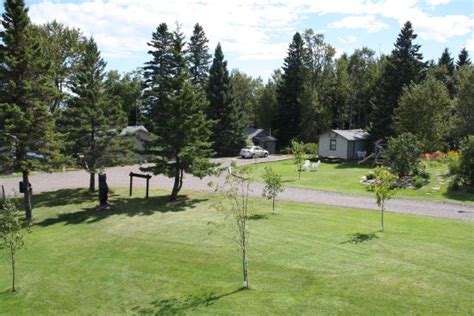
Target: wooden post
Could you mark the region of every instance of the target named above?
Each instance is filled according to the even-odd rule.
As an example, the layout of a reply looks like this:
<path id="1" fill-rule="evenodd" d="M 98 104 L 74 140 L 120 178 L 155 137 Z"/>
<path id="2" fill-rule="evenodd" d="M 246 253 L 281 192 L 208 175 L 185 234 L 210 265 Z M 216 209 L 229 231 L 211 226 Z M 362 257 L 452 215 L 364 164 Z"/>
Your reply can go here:
<path id="1" fill-rule="evenodd" d="M 133 178 L 133 174 L 132 172 L 128 175 L 130 176 L 130 181 L 129 194 L 130 198 L 132 196 L 132 192 Z"/>
<path id="2" fill-rule="evenodd" d="M 6 195 L 4 185 L 2 185 L 2 200 L 5 200 L 6 199 Z"/>

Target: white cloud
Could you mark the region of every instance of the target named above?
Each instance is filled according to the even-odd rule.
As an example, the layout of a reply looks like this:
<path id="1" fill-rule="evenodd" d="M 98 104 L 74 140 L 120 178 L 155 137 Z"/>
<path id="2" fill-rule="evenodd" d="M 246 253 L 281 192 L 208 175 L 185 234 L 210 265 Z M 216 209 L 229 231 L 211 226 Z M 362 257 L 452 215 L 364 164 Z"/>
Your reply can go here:
<path id="1" fill-rule="evenodd" d="M 417 0 L 349 0 L 345 1 L 309 0 L 294 0 L 290 1 L 274 0 L 245 0 L 233 1 L 211 0 L 87 0 L 81 2 L 46 0 L 30 5 L 30 16 L 35 23 L 42 23 L 55 19 L 70 26 L 78 27 L 87 35 L 94 35 L 104 55 L 109 57 L 126 58 L 148 51 L 146 43 L 159 23 L 166 22 L 172 29 L 176 21 L 182 22 L 182 30 L 189 36 L 195 23 L 202 23 L 213 50 L 218 41 L 222 43 L 225 54 L 232 54 L 243 60 L 280 60 L 284 58 L 288 44 L 294 32 L 301 29 L 301 22 L 311 14 L 338 14 L 347 15 L 340 20 L 333 22 L 329 26 L 341 28 L 363 28 L 370 32 L 376 32 L 388 27 L 388 21 L 395 20 L 401 25 L 407 20 L 411 20 L 417 33 L 424 39 L 443 42 L 453 37 L 465 35 L 474 32 L 474 20 L 466 15 L 432 16 L 422 10 Z M 426 0 L 439 5 L 447 0 Z"/>
<path id="2" fill-rule="evenodd" d="M 451 0 L 426 0 L 427 3 L 431 6 L 435 6 L 448 4 Z"/>
<path id="3" fill-rule="evenodd" d="M 466 49 L 467 50 L 473 54 L 474 54 L 474 36 L 471 37 L 471 38 L 467 40 L 465 45 Z"/>
<path id="4" fill-rule="evenodd" d="M 336 28 L 357 29 L 365 29 L 369 32 L 377 32 L 383 29 L 388 28 L 388 25 L 378 20 L 372 15 L 368 15 L 364 16 L 352 16 L 346 17 L 342 19 L 332 23 L 328 26 Z"/>

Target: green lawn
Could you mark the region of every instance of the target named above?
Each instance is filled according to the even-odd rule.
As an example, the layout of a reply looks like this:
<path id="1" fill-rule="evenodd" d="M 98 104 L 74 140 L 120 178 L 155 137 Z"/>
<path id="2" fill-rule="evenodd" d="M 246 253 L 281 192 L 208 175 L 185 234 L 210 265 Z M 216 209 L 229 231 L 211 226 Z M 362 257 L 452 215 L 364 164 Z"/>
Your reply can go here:
<path id="1" fill-rule="evenodd" d="M 293 160 L 285 160 L 276 162 L 260 164 L 256 166 L 256 172 L 258 181 L 262 181 L 261 177 L 264 171 L 264 166 L 272 166 L 277 172 L 281 174 L 286 186 L 312 189 L 344 193 L 371 195 L 368 185 L 359 184 L 359 180 L 373 169 L 373 167 L 365 165 L 358 166 L 356 162 L 328 163 L 322 162 L 318 171 L 314 172 L 309 171 L 301 173 L 301 179 L 298 178 L 297 166 L 293 162 Z M 463 203 L 474 204 L 474 195 L 466 192 L 448 192 L 449 179 L 446 177 L 447 165 L 439 162 L 431 162 L 426 166 L 431 176 L 431 182 L 419 189 L 405 189 L 398 191 L 396 197 L 400 198 L 421 199 L 430 199 L 451 202 L 459 202 Z"/>
<path id="2" fill-rule="evenodd" d="M 270 202 L 262 199 L 252 201 L 253 216 L 250 225 L 250 291 L 240 291 L 241 279 L 240 257 L 231 233 L 231 225 L 209 225 L 222 218 L 209 207 L 215 196 L 187 192 L 186 199 L 173 206 L 167 205 L 165 197 L 153 197 L 148 200 L 125 197 L 126 190 L 119 190 L 113 201 L 115 205 L 111 211 L 96 211 L 88 195 L 80 190 L 65 190 L 47 194 L 36 197 L 35 224 L 27 237 L 28 247 L 18 258 L 18 293 L 7 292 L 10 283 L 8 264 L 0 260 L 0 314 L 22 315 L 61 314 L 113 315 L 122 314 L 210 314 L 280 315 L 351 314 L 367 315 L 410 314 L 469 314 L 474 312 L 474 262 L 473 223 L 440 219 L 393 214 L 386 214 L 386 232 L 378 233 L 379 216 L 377 212 L 293 203 L 278 203 L 278 215 L 271 215 Z M 152 195 L 165 193 L 154 191 Z"/>

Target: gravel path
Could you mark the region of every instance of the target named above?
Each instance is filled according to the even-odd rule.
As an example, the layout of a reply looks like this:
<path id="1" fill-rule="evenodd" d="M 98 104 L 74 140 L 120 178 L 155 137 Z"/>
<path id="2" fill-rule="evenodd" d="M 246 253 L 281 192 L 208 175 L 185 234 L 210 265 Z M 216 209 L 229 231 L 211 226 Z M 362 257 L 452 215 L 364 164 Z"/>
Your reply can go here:
<path id="1" fill-rule="evenodd" d="M 421 200 L 392 199 L 387 204 L 387 211 L 392 212 L 464 220 L 474 220 L 474 206 L 450 203 Z M 373 197 L 312 190 L 287 187 L 284 192 L 279 195 L 280 200 L 357 208 L 379 210 Z M 31 182 L 35 193 L 59 190 L 60 189 L 88 187 L 89 175 L 84 171 L 72 171 L 68 172 L 50 174 L 46 173 L 39 173 L 31 176 Z M 129 182 L 129 172 L 139 172 L 139 165 L 131 166 L 110 168 L 106 170 L 109 187 L 127 187 Z M 210 181 L 222 183 L 223 177 L 207 177 L 202 180 L 186 174 L 183 186 L 183 190 L 204 191 L 209 192 L 213 190 L 207 185 Z M 173 180 L 163 176 L 154 176 L 150 181 L 151 188 L 172 189 Z M 17 192 L 20 178 L 0 178 L 0 184 L 5 186 L 7 194 L 12 195 Z M 254 196 L 260 196 L 264 185 L 257 182 L 252 188 Z M 285 159 L 285 156 L 274 156 L 264 160 L 260 158 L 260 162 L 279 160 Z M 144 187 L 145 179 L 135 179 L 133 187 Z M 231 158 L 219 160 L 224 166 L 230 164 Z M 238 163 L 250 163 L 256 161 L 236 159 Z"/>

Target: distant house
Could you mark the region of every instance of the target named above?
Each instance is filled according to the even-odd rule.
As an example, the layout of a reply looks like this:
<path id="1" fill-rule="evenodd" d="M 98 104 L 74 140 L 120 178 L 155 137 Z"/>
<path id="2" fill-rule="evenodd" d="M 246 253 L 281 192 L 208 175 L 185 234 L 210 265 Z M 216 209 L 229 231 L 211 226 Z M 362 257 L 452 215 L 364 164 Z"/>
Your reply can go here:
<path id="1" fill-rule="evenodd" d="M 335 158 L 347 160 L 360 159 L 362 153 L 369 151 L 371 147 L 371 135 L 361 129 L 354 129 L 352 130 L 332 130 L 322 134 L 319 137 L 319 157 Z"/>
<path id="2" fill-rule="evenodd" d="M 262 129 L 258 129 L 253 127 L 249 127 L 245 128 L 245 133 L 247 137 L 248 142 L 261 147 L 265 149 L 271 154 L 275 154 L 276 150 L 276 145 L 277 139 L 266 132 Z"/>
<path id="3" fill-rule="evenodd" d="M 155 136 L 147 130 L 144 126 L 128 126 L 120 132 L 120 136 L 132 138 L 134 145 L 134 151 L 142 151 L 144 148 L 144 143 L 151 141 Z M 136 160 L 143 160 L 145 157 L 137 153 L 135 155 Z"/>

